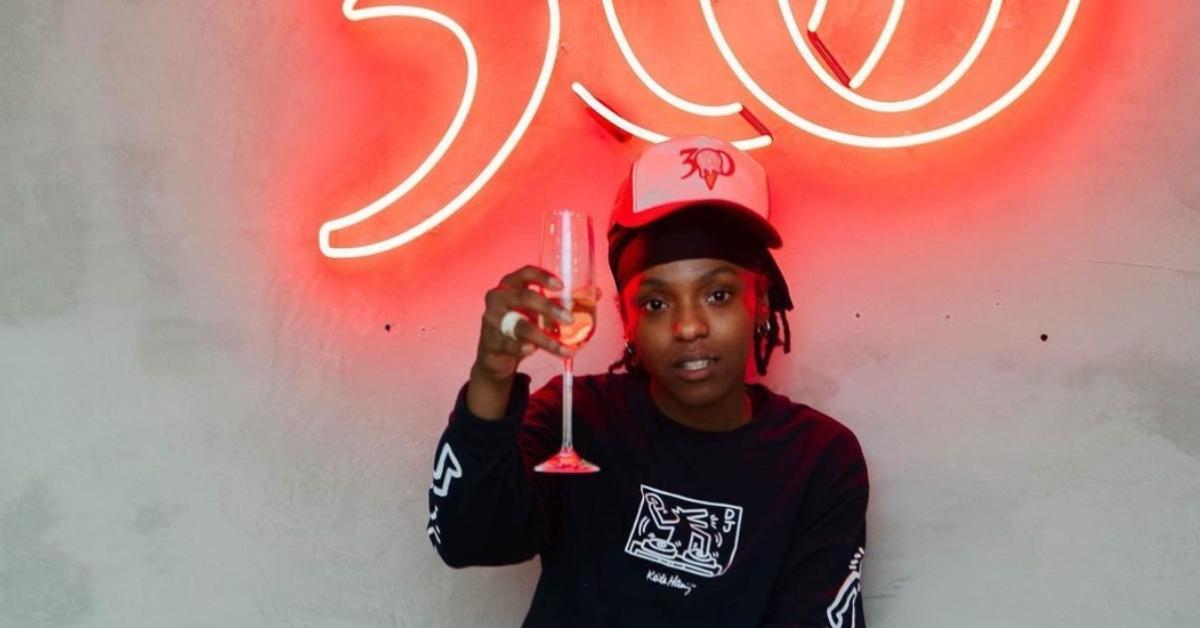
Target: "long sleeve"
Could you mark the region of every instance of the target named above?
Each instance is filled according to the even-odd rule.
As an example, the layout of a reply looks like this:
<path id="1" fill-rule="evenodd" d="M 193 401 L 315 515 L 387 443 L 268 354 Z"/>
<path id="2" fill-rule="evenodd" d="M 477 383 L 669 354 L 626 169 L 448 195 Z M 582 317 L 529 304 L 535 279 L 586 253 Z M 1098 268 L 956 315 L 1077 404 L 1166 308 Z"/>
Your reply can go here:
<path id="1" fill-rule="evenodd" d="M 557 389 L 548 384 L 531 398 L 529 375 L 517 373 L 504 418 L 495 421 L 485 420 L 472 414 L 466 404 L 467 384 L 461 387 L 447 426 L 436 448 L 432 482 L 429 492 L 430 513 L 427 534 L 444 562 L 453 567 L 514 564 L 531 559 L 544 548 L 553 520 L 553 497 L 546 486 L 535 486 L 532 480 L 532 466 L 552 453 L 556 446 L 550 418 L 561 405 L 561 382 Z"/>
<path id="2" fill-rule="evenodd" d="M 866 628 L 862 603 L 861 566 L 865 551 L 866 537 L 866 514 L 869 492 L 867 468 L 859 443 L 852 433 L 847 430 L 836 435 L 825 450 L 813 476 L 811 499 L 801 510 L 782 570 L 772 595 L 764 625 L 843 628 Z"/>

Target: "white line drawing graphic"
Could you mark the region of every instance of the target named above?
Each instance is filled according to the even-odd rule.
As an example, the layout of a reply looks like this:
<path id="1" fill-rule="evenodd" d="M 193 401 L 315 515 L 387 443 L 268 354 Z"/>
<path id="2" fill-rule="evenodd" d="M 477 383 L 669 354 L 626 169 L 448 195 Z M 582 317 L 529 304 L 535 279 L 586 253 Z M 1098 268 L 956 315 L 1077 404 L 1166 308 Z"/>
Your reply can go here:
<path id="1" fill-rule="evenodd" d="M 641 484 L 642 498 L 625 547 L 626 553 L 655 563 L 708 578 L 720 576 L 728 570 L 736 553 L 742 518 L 742 508 L 736 505 L 699 500 L 668 492 Z"/>
<path id="2" fill-rule="evenodd" d="M 447 495 L 451 481 L 455 478 L 462 477 L 462 468 L 451 448 L 449 443 L 445 443 L 440 452 L 435 466 L 431 488 L 434 494 L 443 497 Z M 438 481 L 442 482 L 439 487 Z"/>
<path id="3" fill-rule="evenodd" d="M 865 548 L 859 547 L 851 559 L 849 566 L 850 572 L 842 584 L 833 601 L 827 609 L 827 617 L 831 628 L 855 628 L 857 620 L 856 600 L 861 593 L 861 562 L 865 553 Z M 850 623 L 846 623 L 848 617 Z"/>

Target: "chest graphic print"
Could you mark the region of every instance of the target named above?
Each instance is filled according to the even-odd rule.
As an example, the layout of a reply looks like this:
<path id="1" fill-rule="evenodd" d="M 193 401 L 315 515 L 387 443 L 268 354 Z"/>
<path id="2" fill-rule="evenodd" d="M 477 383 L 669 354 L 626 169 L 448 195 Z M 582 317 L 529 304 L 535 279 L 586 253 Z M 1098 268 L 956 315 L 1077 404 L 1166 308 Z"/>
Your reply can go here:
<path id="1" fill-rule="evenodd" d="M 742 519 L 742 508 L 736 505 L 694 499 L 641 484 L 641 501 L 625 547 L 626 553 L 654 563 L 708 578 L 720 576 L 727 571 L 736 552 Z"/>

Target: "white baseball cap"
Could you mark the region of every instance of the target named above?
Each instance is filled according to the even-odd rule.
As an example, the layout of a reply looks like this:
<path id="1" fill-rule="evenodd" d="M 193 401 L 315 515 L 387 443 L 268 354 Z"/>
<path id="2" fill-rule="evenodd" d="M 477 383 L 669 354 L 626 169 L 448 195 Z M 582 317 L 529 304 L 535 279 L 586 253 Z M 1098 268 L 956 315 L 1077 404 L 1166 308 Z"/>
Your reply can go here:
<path id="1" fill-rule="evenodd" d="M 782 239 L 769 220 L 769 193 L 766 175 L 761 165 L 743 151 L 720 139 L 699 135 L 674 138 L 654 145 L 644 151 L 633 164 L 629 178 L 622 187 L 610 218 L 609 239 L 627 229 L 638 229 L 691 206 L 702 204 L 726 208 L 734 215 L 746 219 L 747 225 L 771 248 L 782 247 Z"/>

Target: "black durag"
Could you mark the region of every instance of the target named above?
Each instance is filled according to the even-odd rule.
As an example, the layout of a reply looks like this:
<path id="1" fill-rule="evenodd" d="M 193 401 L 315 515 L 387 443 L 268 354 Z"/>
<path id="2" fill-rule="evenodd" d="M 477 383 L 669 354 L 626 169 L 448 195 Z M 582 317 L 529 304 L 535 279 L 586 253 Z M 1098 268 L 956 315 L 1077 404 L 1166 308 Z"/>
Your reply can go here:
<path id="1" fill-rule="evenodd" d="M 772 285 L 771 295 L 773 306 L 785 310 L 793 309 L 786 284 L 762 237 L 753 229 L 745 218 L 738 217 L 727 208 L 711 205 L 697 205 L 678 212 L 638 229 L 617 228 L 609 232 L 609 263 L 619 294 L 631 278 L 653 266 L 685 259 L 704 258 L 720 259 L 768 276 Z"/>

